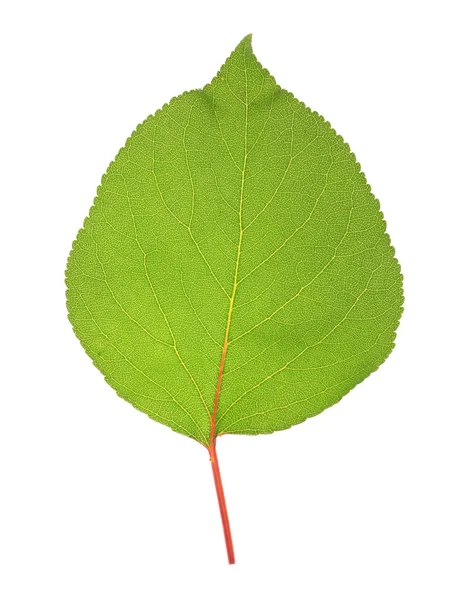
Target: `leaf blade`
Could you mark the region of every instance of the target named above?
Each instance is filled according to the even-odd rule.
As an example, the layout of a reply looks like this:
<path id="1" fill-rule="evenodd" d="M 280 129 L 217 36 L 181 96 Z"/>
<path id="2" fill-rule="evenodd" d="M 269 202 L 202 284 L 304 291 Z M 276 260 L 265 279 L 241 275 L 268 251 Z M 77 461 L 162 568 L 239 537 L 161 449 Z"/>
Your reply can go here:
<path id="1" fill-rule="evenodd" d="M 67 276 L 69 314 L 79 339 L 116 392 L 155 419 L 209 447 L 213 436 L 228 433 L 263 434 L 292 426 L 334 404 L 382 363 L 391 351 L 403 301 L 401 276 L 379 207 L 352 152 L 326 121 L 276 85 L 273 77 L 256 61 L 249 36 L 244 38 L 209 85 L 176 98 L 137 128 L 105 175 L 95 203 L 70 256 Z"/>

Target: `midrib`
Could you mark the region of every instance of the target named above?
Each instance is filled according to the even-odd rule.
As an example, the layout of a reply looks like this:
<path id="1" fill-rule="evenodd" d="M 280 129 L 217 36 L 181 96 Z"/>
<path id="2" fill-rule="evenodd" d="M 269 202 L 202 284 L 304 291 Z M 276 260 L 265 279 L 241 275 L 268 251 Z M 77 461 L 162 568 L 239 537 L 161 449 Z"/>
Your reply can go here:
<path id="1" fill-rule="evenodd" d="M 215 429 L 219 398 L 220 394 L 229 339 L 230 328 L 234 302 L 238 284 L 238 274 L 240 261 L 242 240 L 243 236 L 242 215 L 242 209 L 245 179 L 247 156 L 248 109 L 248 98 L 247 75 L 246 61 L 244 58 L 245 86 L 245 124 L 244 147 L 244 157 L 241 178 L 239 209 L 239 236 L 234 276 L 232 293 L 230 298 L 228 312 L 225 335 L 220 363 L 217 385 L 215 394 L 213 411 L 210 422 L 210 449 L 215 443 L 217 435 Z"/>

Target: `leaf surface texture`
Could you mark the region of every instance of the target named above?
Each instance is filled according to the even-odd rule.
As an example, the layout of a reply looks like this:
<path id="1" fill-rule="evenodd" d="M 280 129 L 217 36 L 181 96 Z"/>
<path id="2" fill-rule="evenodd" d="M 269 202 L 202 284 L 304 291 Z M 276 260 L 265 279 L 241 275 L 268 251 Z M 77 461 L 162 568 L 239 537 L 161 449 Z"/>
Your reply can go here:
<path id="1" fill-rule="evenodd" d="M 180 95 L 139 125 L 110 165 L 101 182 L 95 202 L 73 246 L 67 268 L 68 308 L 71 322 L 86 351 L 118 394 L 155 420 L 209 447 L 217 383 L 221 383 L 213 433 L 262 434 L 291 427 L 333 405 L 379 366 L 391 352 L 402 308 L 402 279 L 379 207 L 350 148 L 325 120 L 281 88 L 255 58 L 249 35 L 238 45 L 209 86 Z"/>

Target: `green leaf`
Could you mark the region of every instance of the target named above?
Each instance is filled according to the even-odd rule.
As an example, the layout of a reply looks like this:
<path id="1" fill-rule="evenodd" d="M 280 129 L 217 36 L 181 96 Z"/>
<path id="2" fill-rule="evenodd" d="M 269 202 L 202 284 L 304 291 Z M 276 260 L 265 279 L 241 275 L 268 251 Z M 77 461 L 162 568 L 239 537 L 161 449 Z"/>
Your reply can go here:
<path id="1" fill-rule="evenodd" d="M 346 143 L 322 117 L 276 85 L 272 76 L 256 61 L 249 36 L 238 45 L 209 86 L 180 95 L 139 125 L 106 171 L 91 211 L 73 246 L 67 268 L 68 310 L 74 330 L 90 357 L 119 395 L 156 420 L 210 448 L 220 434 L 260 434 L 285 429 L 317 414 L 338 401 L 380 365 L 392 350 L 402 304 L 402 279 L 378 204 Z"/>
<path id="2" fill-rule="evenodd" d="M 215 427 L 216 433 L 260 434 L 287 428 L 330 407 L 381 364 L 392 349 L 402 303 L 401 276 L 379 207 L 351 151 L 326 121 L 276 85 L 271 75 L 256 62 L 249 35 L 239 44 L 209 86 L 180 95 L 140 124 L 106 171 L 93 206 L 70 254 L 67 273 L 69 315 L 76 333 L 90 356 L 118 394 L 159 422 L 208 445 L 221 355 L 226 342 L 227 349 Z"/>

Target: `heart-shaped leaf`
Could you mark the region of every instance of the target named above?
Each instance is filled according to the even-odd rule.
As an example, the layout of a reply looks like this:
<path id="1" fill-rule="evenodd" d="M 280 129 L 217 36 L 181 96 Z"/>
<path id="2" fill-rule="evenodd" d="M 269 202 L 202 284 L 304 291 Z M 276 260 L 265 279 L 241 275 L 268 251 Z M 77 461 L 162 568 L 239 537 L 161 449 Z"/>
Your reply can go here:
<path id="1" fill-rule="evenodd" d="M 276 85 L 272 76 L 256 61 L 249 36 L 238 45 L 209 86 L 180 95 L 139 125 L 106 171 L 91 211 L 73 246 L 67 267 L 68 311 L 74 330 L 88 354 L 118 394 L 155 420 L 198 441 L 210 450 L 230 560 L 234 559 L 215 446 L 217 436 L 224 434 L 262 434 L 291 427 L 333 405 L 381 364 L 391 351 L 402 308 L 402 279 L 379 207 L 350 148 L 323 118 Z"/>

